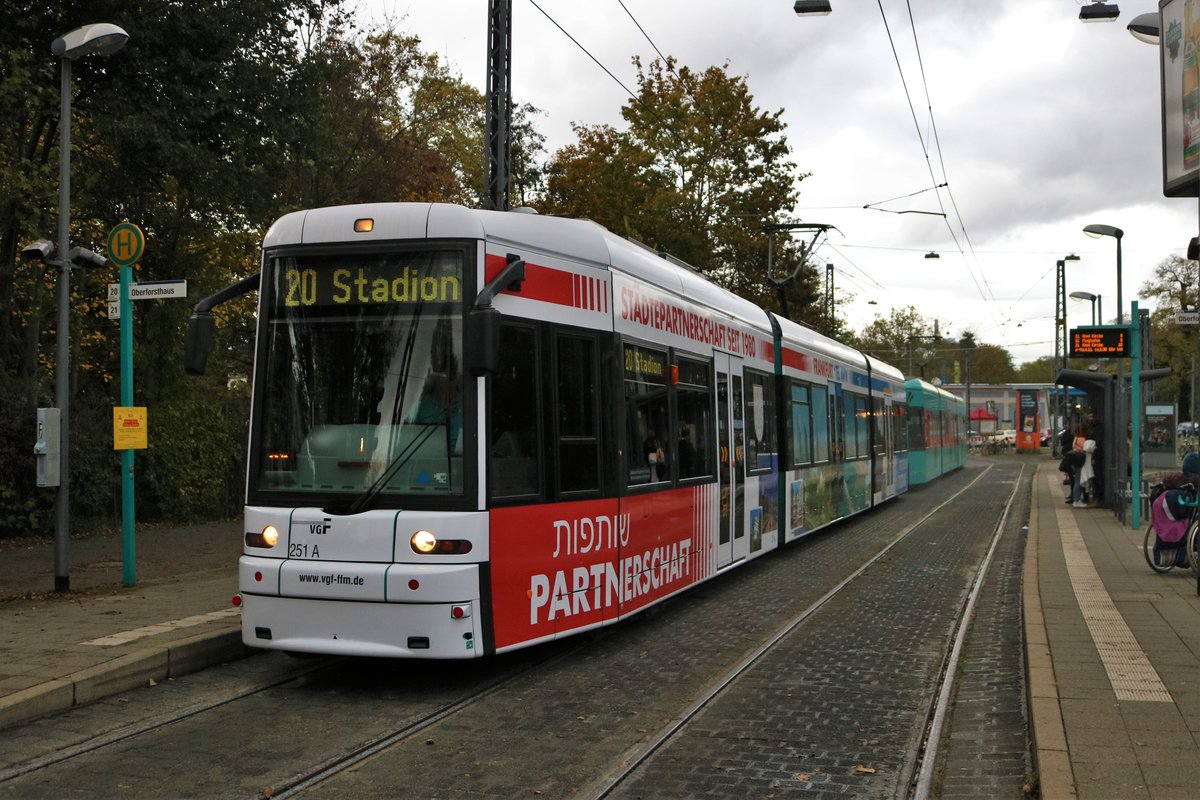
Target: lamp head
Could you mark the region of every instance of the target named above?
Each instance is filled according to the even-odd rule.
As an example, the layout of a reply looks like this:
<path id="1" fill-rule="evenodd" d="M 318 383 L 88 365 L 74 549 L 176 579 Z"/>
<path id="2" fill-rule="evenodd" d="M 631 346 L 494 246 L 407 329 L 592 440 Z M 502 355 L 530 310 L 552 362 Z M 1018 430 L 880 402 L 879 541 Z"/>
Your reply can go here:
<path id="1" fill-rule="evenodd" d="M 1137 40 L 1154 45 L 1159 45 L 1161 30 L 1160 14 L 1156 12 L 1147 12 L 1137 16 L 1127 25 L 1127 29 Z"/>
<path id="2" fill-rule="evenodd" d="M 806 16 L 827 15 L 831 13 L 831 3 L 827 0 L 795 0 L 794 7 L 794 12 L 799 16 Z"/>
<path id="3" fill-rule="evenodd" d="M 1064 257 L 1063 261 L 1078 261 L 1082 259 L 1077 255 L 1072 253 Z"/>
<path id="4" fill-rule="evenodd" d="M 1122 230 L 1113 226 L 1100 224 L 1091 224 L 1083 227 L 1083 232 L 1091 237 L 1096 238 L 1103 236 L 1110 236 L 1119 239 L 1124 235 Z"/>
<path id="5" fill-rule="evenodd" d="M 102 267 L 107 264 L 107 260 L 102 256 L 89 249 L 81 247 L 71 247 L 69 254 L 69 260 L 76 266 L 87 267 L 85 266 Z"/>
<path id="6" fill-rule="evenodd" d="M 1110 22 L 1115 20 L 1119 15 L 1119 6 L 1115 3 L 1105 3 L 1098 0 L 1080 8 L 1079 19 L 1084 22 Z"/>
<path id="7" fill-rule="evenodd" d="M 1097 299 L 1097 295 L 1084 291 L 1076 291 L 1070 293 L 1069 296 L 1074 299 L 1093 302 Z"/>
<path id="8" fill-rule="evenodd" d="M 23 247 L 20 252 L 21 258 L 25 260 L 40 260 L 45 261 L 51 258 L 56 251 L 56 247 L 54 243 L 48 240 L 42 239 L 33 242 Z"/>
<path id="9" fill-rule="evenodd" d="M 935 251 L 929 251 L 924 256 L 925 259 L 940 259 L 940 254 Z"/>
<path id="10" fill-rule="evenodd" d="M 71 31 L 56 39 L 51 44 L 52 54 L 61 58 L 73 60 L 91 55 L 110 55 L 123 47 L 129 38 L 127 32 L 118 26 L 110 23 L 96 23 L 83 26 Z"/>

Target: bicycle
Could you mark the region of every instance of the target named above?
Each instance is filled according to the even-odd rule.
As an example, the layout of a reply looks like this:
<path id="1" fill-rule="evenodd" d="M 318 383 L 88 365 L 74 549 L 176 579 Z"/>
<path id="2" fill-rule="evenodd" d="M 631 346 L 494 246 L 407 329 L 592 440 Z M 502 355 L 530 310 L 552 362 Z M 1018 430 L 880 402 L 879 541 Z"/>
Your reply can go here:
<path id="1" fill-rule="evenodd" d="M 1184 540 L 1185 544 L 1184 556 L 1187 560 L 1193 574 L 1198 579 L 1198 594 L 1200 594 L 1200 553 L 1198 549 L 1200 545 L 1200 513 L 1195 509 L 1200 505 L 1200 501 L 1194 500 L 1193 510 L 1190 519 L 1187 533 Z"/>
<path id="2" fill-rule="evenodd" d="M 1200 506 L 1200 502 L 1194 490 L 1189 492 L 1187 497 L 1180 498 L 1179 506 L 1190 509 L 1184 534 L 1175 547 L 1163 547 L 1153 522 L 1153 512 L 1143 540 L 1143 554 L 1148 564 L 1154 572 L 1162 574 L 1168 572 L 1176 566 L 1187 566 L 1200 580 L 1200 553 L 1196 552 L 1200 544 L 1200 514 L 1197 510 Z M 1149 486 L 1149 492 L 1151 507 L 1166 490 L 1161 482 Z"/>

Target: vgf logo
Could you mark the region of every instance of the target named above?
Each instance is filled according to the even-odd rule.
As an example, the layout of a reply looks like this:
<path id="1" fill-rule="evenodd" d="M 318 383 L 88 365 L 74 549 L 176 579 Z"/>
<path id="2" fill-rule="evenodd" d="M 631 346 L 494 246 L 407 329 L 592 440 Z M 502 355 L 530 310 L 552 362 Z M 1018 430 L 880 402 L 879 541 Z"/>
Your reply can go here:
<path id="1" fill-rule="evenodd" d="M 315 535 L 323 535 L 328 533 L 331 529 L 331 518 L 325 518 L 322 522 L 310 523 L 309 522 L 310 534 Z"/>

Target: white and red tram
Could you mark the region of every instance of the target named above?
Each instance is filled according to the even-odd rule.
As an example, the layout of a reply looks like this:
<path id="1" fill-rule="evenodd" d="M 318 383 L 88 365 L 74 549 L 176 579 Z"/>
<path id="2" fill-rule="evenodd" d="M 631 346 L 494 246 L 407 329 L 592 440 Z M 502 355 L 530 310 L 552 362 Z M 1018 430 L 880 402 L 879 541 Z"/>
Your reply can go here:
<path id="1" fill-rule="evenodd" d="M 518 648 L 609 624 L 783 544 L 908 489 L 902 373 L 716 287 L 688 267 L 585 221 L 430 204 L 388 203 L 317 209 L 289 214 L 273 225 L 264 242 L 248 468 L 245 545 L 239 571 L 243 640 L 250 646 L 300 652 L 431 658 L 473 657 Z"/>

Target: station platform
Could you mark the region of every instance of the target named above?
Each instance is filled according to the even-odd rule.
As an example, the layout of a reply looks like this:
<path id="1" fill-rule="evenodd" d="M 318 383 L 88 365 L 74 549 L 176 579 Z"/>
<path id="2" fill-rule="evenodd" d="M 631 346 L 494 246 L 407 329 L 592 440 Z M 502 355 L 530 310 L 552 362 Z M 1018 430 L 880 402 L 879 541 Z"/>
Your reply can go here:
<path id="1" fill-rule="evenodd" d="M 239 613 L 230 602 L 237 591 L 236 566 L 242 544 L 241 520 L 174 527 L 140 526 L 135 537 L 134 585 L 124 587 L 124 559 L 119 532 L 71 539 L 67 571 L 71 592 L 54 594 L 54 544 L 46 541 L 0 540 L 0 725 L 0 729 L 53 712 L 242 657 L 249 652 L 241 643 Z"/>
<path id="2" fill-rule="evenodd" d="M 1040 795 L 1045 800 L 1110 798 L 1162 800 L 1200 796 L 1200 599 L 1192 572 L 1178 568 L 1161 576 L 1151 571 L 1142 554 L 1143 531 L 1121 524 L 1109 510 L 1068 507 L 1053 459 L 1039 457 L 1033 479 L 1023 587 L 1030 726 Z M 169 528 L 138 528 L 137 581 L 133 587 L 123 587 L 121 541 L 117 534 L 71 540 L 71 593 L 53 594 L 53 542 L 0 542 L 0 728 L 250 654 L 240 642 L 238 611 L 230 603 L 237 588 L 236 562 L 241 550 L 240 520 Z"/>
<path id="3" fill-rule="evenodd" d="M 1136 531 L 1106 510 L 1069 507 L 1053 461 L 1040 462 L 1034 478 L 1023 582 L 1029 707 L 1042 800 L 1182 799 L 1200 796 L 1200 603 L 1195 575 L 1183 567 L 1158 575 L 1146 564 L 1142 545 L 1148 519 Z"/>

